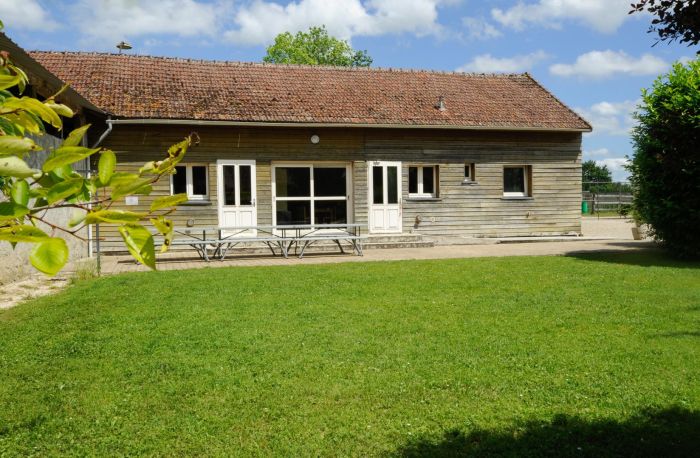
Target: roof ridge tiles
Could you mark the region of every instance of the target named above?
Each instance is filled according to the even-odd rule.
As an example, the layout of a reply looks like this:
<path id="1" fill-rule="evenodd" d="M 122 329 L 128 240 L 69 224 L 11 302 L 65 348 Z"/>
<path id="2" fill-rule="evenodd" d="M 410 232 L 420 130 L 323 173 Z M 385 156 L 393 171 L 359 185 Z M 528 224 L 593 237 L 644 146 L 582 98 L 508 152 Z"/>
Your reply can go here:
<path id="1" fill-rule="evenodd" d="M 298 64 L 257 62 L 226 60 L 199 59 L 168 56 L 160 56 L 145 54 L 122 54 L 110 52 L 84 51 L 28 50 L 28 54 L 44 54 L 77 55 L 101 57 L 112 57 L 124 59 L 150 59 L 156 61 L 165 61 L 237 66 L 246 67 L 288 68 L 320 70 L 363 72 L 413 73 L 420 73 L 446 75 L 458 75 L 472 77 L 501 78 L 520 78 L 525 77 L 527 73 L 498 73 L 476 72 L 466 72 L 446 70 L 394 67 L 350 67 L 326 65 Z"/>

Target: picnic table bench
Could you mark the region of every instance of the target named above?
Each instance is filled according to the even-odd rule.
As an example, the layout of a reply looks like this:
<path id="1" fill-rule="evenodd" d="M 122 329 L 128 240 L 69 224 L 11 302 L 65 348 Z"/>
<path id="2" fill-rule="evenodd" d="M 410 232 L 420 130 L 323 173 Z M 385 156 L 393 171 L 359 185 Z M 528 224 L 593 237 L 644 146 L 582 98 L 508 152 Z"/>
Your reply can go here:
<path id="1" fill-rule="evenodd" d="M 311 245 L 318 242 L 327 241 L 335 242 L 342 253 L 346 253 L 341 242 L 349 242 L 354 252 L 359 256 L 363 255 L 362 243 L 366 236 L 361 235 L 361 224 L 319 224 L 313 225 L 244 226 L 238 227 L 195 227 L 175 228 L 175 237 L 170 246 L 191 246 L 202 259 L 208 262 L 212 258 L 224 260 L 229 250 L 240 244 L 263 243 L 269 248 L 273 255 L 277 255 L 275 249 L 279 249 L 279 254 L 287 258 L 292 248 L 299 252 L 298 257 L 303 258 L 306 249 Z"/>

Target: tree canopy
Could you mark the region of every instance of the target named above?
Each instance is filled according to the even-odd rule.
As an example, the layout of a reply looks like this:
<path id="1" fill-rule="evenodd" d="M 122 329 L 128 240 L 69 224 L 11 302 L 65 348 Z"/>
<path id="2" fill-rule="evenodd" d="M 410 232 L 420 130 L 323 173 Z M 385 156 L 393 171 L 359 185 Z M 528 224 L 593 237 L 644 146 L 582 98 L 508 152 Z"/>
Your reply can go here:
<path id="1" fill-rule="evenodd" d="M 286 64 L 324 65 L 352 67 L 370 67 L 372 59 L 365 50 L 354 50 L 347 41 L 330 36 L 324 26 L 320 27 L 312 27 L 306 32 L 301 31 L 293 35 L 288 32 L 277 35 L 273 44 L 267 48 L 267 53 L 263 60 L 264 62 Z"/>
<path id="2" fill-rule="evenodd" d="M 677 255 L 685 257 L 700 257 L 700 150 L 698 146 L 700 142 L 700 58 L 685 65 L 677 63 L 668 75 L 663 75 L 655 81 L 651 90 L 644 90 L 642 103 L 636 117 L 639 123 L 632 133 L 635 151 L 630 168 L 634 197 L 634 208 L 637 218 L 650 226 L 652 236 L 663 243 Z"/>
<path id="3" fill-rule="evenodd" d="M 649 32 L 658 34 L 660 41 L 672 41 L 677 40 L 690 46 L 700 44 L 700 0 L 637 0 L 632 6 L 631 13 L 647 11 L 656 17 L 652 21 Z"/>
<path id="4" fill-rule="evenodd" d="M 598 182 L 596 183 L 612 182 L 612 174 L 606 165 L 599 165 L 593 160 L 587 160 L 582 165 L 582 176 L 583 182 Z"/>

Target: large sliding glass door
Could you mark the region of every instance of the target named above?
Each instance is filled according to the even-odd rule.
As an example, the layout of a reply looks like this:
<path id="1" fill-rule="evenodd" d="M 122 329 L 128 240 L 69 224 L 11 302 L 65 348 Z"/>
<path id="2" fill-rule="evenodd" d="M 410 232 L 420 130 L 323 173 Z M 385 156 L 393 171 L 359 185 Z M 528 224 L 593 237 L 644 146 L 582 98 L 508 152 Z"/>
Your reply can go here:
<path id="1" fill-rule="evenodd" d="M 273 166 L 273 220 L 276 225 L 340 224 L 350 223 L 350 215 L 351 197 L 349 191 L 351 187 L 351 170 L 349 165 L 341 164 L 279 164 Z"/>

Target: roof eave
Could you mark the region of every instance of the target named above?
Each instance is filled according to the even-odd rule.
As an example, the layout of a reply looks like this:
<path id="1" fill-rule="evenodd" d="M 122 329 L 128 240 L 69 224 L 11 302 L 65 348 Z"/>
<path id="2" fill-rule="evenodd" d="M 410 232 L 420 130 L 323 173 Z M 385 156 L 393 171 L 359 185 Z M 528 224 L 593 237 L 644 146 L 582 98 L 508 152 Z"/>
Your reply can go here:
<path id="1" fill-rule="evenodd" d="M 528 131 L 551 132 L 575 132 L 584 133 L 593 131 L 590 127 L 583 128 L 561 127 L 521 126 L 490 126 L 423 124 L 391 124 L 369 123 L 354 123 L 284 122 L 242 121 L 215 120 L 173 119 L 161 118 L 122 118 L 108 120 L 107 122 L 116 125 L 178 125 L 201 126 L 225 126 L 258 127 L 289 127 L 312 128 L 374 128 L 397 129 L 427 129 L 450 130 L 476 130 L 499 131 Z"/>

